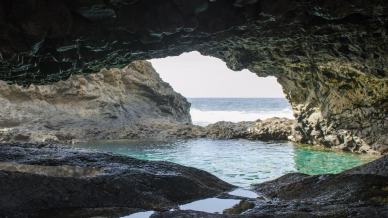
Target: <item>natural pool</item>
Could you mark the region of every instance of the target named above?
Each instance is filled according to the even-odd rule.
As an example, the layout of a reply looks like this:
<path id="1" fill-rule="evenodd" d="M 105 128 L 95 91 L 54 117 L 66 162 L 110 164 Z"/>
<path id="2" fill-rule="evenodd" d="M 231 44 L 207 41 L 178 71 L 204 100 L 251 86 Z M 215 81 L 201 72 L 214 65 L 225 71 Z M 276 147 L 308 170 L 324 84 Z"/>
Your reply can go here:
<path id="1" fill-rule="evenodd" d="M 286 142 L 280 143 L 244 140 L 222 140 L 200 139 L 191 139 L 172 142 L 120 141 L 96 142 L 77 145 L 78 147 L 110 152 L 147 160 L 159 160 L 168 161 L 205 170 L 232 184 L 242 187 L 249 187 L 250 185 L 270 180 L 291 172 L 300 172 L 309 174 L 336 173 L 362 164 L 372 160 L 372 157 L 347 153 L 343 153 L 315 150 L 308 147 L 295 146 L 293 143 Z"/>

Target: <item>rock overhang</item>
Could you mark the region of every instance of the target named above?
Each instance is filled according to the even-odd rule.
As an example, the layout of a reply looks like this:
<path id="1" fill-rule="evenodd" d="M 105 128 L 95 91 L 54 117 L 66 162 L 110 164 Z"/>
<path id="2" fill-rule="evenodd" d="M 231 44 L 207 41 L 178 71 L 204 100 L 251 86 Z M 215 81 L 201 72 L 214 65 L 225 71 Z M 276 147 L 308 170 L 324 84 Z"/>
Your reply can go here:
<path id="1" fill-rule="evenodd" d="M 321 0 L 235 0 L 215 1 L 199 0 L 193 1 L 173 0 L 163 1 L 141 0 L 121 0 L 91 1 L 71 0 L 45 1 L 40 0 L 0 2 L 0 55 L 0 80 L 27 85 L 32 83 L 45 84 L 68 78 L 71 74 L 96 72 L 102 68 L 122 67 L 135 60 L 177 55 L 183 52 L 194 50 L 223 59 L 231 69 L 238 70 L 246 68 L 261 76 L 273 75 L 277 77 L 293 107 L 298 121 L 296 141 L 333 146 L 356 151 L 365 151 L 365 145 L 372 145 L 386 149 L 388 86 L 388 36 L 388 2 L 381 0 L 345 0 L 341 1 Z"/>
<path id="2" fill-rule="evenodd" d="M 284 70 L 299 67 L 298 64 L 311 59 L 311 55 L 321 54 L 319 59 L 328 60 L 335 58 L 363 58 L 353 56 L 351 47 L 334 48 L 337 42 L 343 45 L 356 43 L 361 44 L 366 42 L 352 41 L 352 34 L 378 39 L 385 38 L 386 25 L 387 3 L 378 0 L 368 1 L 342 1 L 316 0 L 312 1 L 282 0 L 273 1 L 263 0 L 240 0 L 210 1 L 206 0 L 186 1 L 173 0 L 163 1 L 139 0 L 84 1 L 78 0 L 60 0 L 55 2 L 35 0 L 26 1 L 1 1 L 0 6 L 0 26 L 2 30 L 0 48 L 2 66 L 0 72 L 0 79 L 24 84 L 33 83 L 47 83 L 66 78 L 73 73 L 84 73 L 97 71 L 104 67 L 122 67 L 134 60 L 176 55 L 186 51 L 198 50 L 203 53 L 222 58 L 233 69 L 249 68 L 255 72 L 259 71 L 263 74 L 275 74 Z M 387 77 L 386 66 L 375 67 L 367 73 L 382 77 Z M 368 31 L 378 31 L 369 36 Z M 314 43 L 324 43 L 320 48 Z M 260 62 L 263 67 L 253 66 Z M 346 30 L 347 34 L 337 34 Z M 379 52 L 386 55 L 384 51 Z"/>

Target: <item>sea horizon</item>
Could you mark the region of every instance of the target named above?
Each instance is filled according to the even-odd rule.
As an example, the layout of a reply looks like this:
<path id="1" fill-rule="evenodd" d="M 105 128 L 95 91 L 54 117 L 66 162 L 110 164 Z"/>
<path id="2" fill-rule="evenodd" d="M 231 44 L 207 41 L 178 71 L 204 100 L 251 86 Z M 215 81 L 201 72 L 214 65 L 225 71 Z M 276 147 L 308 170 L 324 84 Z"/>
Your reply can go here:
<path id="1" fill-rule="evenodd" d="M 265 119 L 273 117 L 281 117 L 293 119 L 293 112 L 286 98 L 232 98 L 188 98 L 188 100 L 191 104 L 190 112 L 193 124 L 204 126 L 221 121 L 239 122 L 244 121 L 254 121 L 260 119 Z"/>

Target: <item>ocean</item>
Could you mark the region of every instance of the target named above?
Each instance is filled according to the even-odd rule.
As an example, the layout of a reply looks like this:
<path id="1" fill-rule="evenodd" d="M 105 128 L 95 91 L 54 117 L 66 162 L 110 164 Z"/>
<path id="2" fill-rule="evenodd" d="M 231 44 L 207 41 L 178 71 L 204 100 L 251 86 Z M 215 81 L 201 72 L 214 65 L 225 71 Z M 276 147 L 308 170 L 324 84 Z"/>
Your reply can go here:
<path id="1" fill-rule="evenodd" d="M 188 98 L 188 102 L 192 103 L 190 113 L 194 124 L 203 126 L 220 121 L 229 121 L 233 122 L 246 121 L 254 121 L 258 119 L 264 119 L 274 117 L 294 118 L 291 107 L 287 100 L 283 98 Z"/>

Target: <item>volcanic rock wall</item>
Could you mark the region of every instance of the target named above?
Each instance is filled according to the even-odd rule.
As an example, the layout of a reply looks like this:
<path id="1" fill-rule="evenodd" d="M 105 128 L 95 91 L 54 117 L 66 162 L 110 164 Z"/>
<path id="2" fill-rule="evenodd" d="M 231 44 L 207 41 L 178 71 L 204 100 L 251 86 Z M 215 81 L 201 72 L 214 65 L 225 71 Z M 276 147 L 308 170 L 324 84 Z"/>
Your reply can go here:
<path id="1" fill-rule="evenodd" d="M 58 82 L 48 85 L 31 85 L 27 87 L 16 85 L 8 85 L 4 82 L 0 82 L 0 129 L 0 141 L 61 141 L 106 139 L 129 138 L 140 137 L 145 134 L 151 136 L 147 131 L 157 130 L 159 125 L 192 123 L 189 112 L 190 105 L 184 97 L 177 93 L 166 83 L 162 81 L 149 62 L 143 61 L 135 61 L 123 69 L 103 70 L 99 73 L 73 76 L 67 80 Z"/>
<path id="2" fill-rule="evenodd" d="M 72 74 L 94 72 L 106 67 L 122 67 L 133 61 L 174 55 L 194 50 L 223 59 L 231 69 L 239 70 L 246 68 L 261 76 L 273 75 L 277 77 L 293 107 L 298 121 L 293 140 L 305 143 L 313 143 L 358 152 L 375 149 L 386 153 L 388 146 L 387 137 L 388 129 L 387 94 L 388 62 L 388 1 L 382 0 L 197 0 L 190 1 L 178 0 L 111 0 L 101 1 L 67 0 L 48 1 L 40 0 L 5 0 L 0 2 L 0 79 L 21 84 L 38 83 L 50 83 L 67 78 Z"/>
<path id="3" fill-rule="evenodd" d="M 280 77 L 281 84 L 288 93 L 288 98 L 291 103 L 297 118 L 297 124 L 294 133 L 293 140 L 304 143 L 311 144 L 318 144 L 343 150 L 358 152 L 372 152 L 373 149 L 381 153 L 388 153 L 388 84 L 387 80 L 371 76 L 367 76 L 354 65 L 349 65 L 349 61 L 344 63 L 329 63 L 318 66 L 314 74 L 310 73 L 297 77 L 289 78 Z"/>

